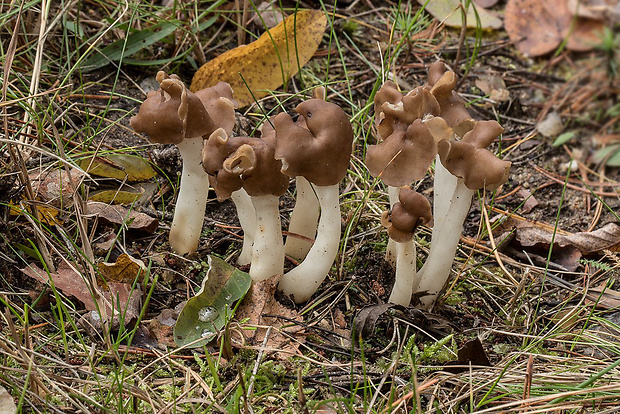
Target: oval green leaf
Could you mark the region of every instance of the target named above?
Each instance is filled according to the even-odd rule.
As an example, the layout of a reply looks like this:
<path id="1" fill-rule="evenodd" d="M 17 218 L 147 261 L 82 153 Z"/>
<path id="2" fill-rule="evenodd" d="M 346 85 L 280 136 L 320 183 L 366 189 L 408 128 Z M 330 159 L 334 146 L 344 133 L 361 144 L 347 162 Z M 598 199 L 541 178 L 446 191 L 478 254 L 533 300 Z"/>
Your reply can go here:
<path id="1" fill-rule="evenodd" d="M 233 303 L 244 297 L 251 285 L 251 279 L 249 274 L 241 271 L 216 257 L 209 255 L 208 260 L 209 267 L 201 288 L 197 295 L 189 299 L 179 315 L 174 328 L 174 335 L 175 343 L 179 346 L 200 347 L 206 344 L 216 337 L 218 332 L 222 329 L 233 314 Z"/>

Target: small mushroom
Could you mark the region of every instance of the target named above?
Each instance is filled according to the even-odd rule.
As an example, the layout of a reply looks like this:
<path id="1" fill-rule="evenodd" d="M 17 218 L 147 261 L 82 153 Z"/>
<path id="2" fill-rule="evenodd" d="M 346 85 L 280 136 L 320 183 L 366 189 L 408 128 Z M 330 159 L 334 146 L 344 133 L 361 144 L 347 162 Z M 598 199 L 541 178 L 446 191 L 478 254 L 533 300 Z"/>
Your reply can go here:
<path id="1" fill-rule="evenodd" d="M 474 192 L 481 189 L 494 190 L 507 181 L 511 163 L 497 158 L 489 150 L 475 146 L 491 143 L 492 133 L 494 139 L 504 130 L 494 121 L 478 122 L 470 132 L 465 135 L 461 141 L 454 141 L 444 140 L 439 143 L 438 150 L 442 165 L 452 174 L 458 178 L 447 210 L 441 224 L 436 220 L 433 232 L 437 232 L 436 237 L 432 238 L 430 253 L 423 267 L 419 273 L 420 280 L 415 292 L 424 292 L 428 294 L 420 299 L 425 307 L 431 307 L 449 277 L 453 260 L 445 260 L 455 256 L 464 221 L 469 210 Z"/>
<path id="2" fill-rule="evenodd" d="M 316 195 L 311 185 L 307 179 L 302 176 L 297 176 L 295 179 L 295 188 L 296 194 L 294 207 L 291 213 L 285 244 L 285 254 L 299 261 L 303 260 L 307 255 L 311 248 L 315 238 L 320 214 L 320 206 Z M 325 87 L 316 87 L 313 91 L 313 97 L 325 101 Z M 301 127 L 305 122 L 304 117 L 299 117 L 297 122 Z"/>
<path id="3" fill-rule="evenodd" d="M 245 240 L 251 240 L 252 251 L 249 272 L 253 280 L 258 281 L 266 279 L 274 275 L 283 273 L 284 254 L 279 211 L 279 196 L 285 192 L 288 186 L 288 177 L 280 172 L 282 164 L 274 158 L 275 142 L 274 134 L 266 134 L 262 138 L 242 137 L 228 137 L 223 129 L 217 129 L 207 140 L 203 154 L 203 165 L 210 175 L 218 198 L 225 198 L 242 191 L 249 195 L 253 208 L 254 215 L 252 229 L 244 228 L 244 247 L 248 250 Z M 249 230 L 254 231 L 250 235 Z"/>
<path id="4" fill-rule="evenodd" d="M 305 259 L 297 266 L 285 274 L 280 282 L 279 287 L 286 295 L 292 295 L 296 303 L 306 302 L 311 297 L 328 274 L 338 251 L 340 235 L 339 183 L 345 175 L 349 165 L 353 139 L 353 131 L 347 116 L 339 106 L 320 99 L 310 99 L 297 106 L 296 110 L 303 121 L 294 122 L 288 114 L 279 114 L 274 121 L 276 133 L 276 158 L 282 160 L 282 172 L 290 176 L 302 176 L 310 182 L 318 198 L 321 209 L 316 239 Z"/>
<path id="5" fill-rule="evenodd" d="M 157 79 L 160 84 L 160 89 L 149 93 L 146 99 L 141 106 L 137 115 L 131 118 L 130 124 L 138 132 L 145 132 L 154 143 L 175 144 L 180 151 L 183 163 L 179 192 L 169 238 L 171 247 L 179 254 L 195 251 L 198 245 L 203 223 L 208 190 L 208 178 L 201 166 L 201 158 L 202 138 L 209 135 L 221 124 L 229 126 L 234 122 L 234 106 L 231 100 L 226 97 L 217 98 L 218 102 L 212 106 L 218 107 L 217 118 L 212 117 L 199 97 L 188 90 L 180 79 L 175 75 L 168 76 L 160 70 L 157 75 Z M 223 85 L 219 89 L 226 89 Z"/>
<path id="6" fill-rule="evenodd" d="M 387 228 L 389 237 L 396 242 L 396 265 L 395 282 L 388 302 L 406 306 L 410 303 L 414 287 L 417 283 L 416 272 L 416 251 L 414 233 L 419 225 L 427 225 L 432 221 L 431 208 L 430 204 L 426 198 L 408 186 L 402 186 L 399 191 L 399 201 L 392 207 L 391 211 L 384 212 L 381 218 L 382 225 Z"/>

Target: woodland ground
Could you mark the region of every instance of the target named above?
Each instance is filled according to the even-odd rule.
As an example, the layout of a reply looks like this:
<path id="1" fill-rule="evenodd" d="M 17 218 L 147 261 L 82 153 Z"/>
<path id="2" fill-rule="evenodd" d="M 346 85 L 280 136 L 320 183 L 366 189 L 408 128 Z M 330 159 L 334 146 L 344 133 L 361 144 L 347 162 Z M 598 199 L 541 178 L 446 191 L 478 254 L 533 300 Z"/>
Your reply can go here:
<path id="1" fill-rule="evenodd" d="M 415 4 L 364 0 L 341 5 L 333 15 L 333 5 L 302 1 L 303 8 L 324 9 L 330 17 L 325 37 L 315 56 L 277 97 L 282 98 L 327 81 L 329 101 L 340 104 L 351 117 L 357 140 L 349 174 L 341 185 L 343 239 L 337 263 L 311 303 L 297 307 L 299 327 L 282 350 L 268 340 L 242 343 L 235 336 L 244 321 L 233 321 L 214 343 L 201 349 L 175 349 L 160 316 L 194 294 L 205 274 L 205 256 L 210 253 L 233 263 L 240 246 L 240 229 L 232 203 L 209 200 L 199 251 L 184 258 L 171 252 L 167 239 L 181 162 L 175 147 L 155 146 L 128 126 L 158 69 L 177 74 L 188 84 L 200 64 L 238 45 L 238 6 L 233 2 L 181 3 L 167 7 L 139 2 L 35 0 L 0 4 L 0 28 L 3 68 L 3 129 L 0 180 L 0 383 L 24 412 L 472 412 L 618 412 L 620 408 L 620 277 L 619 240 L 586 253 L 571 243 L 549 245 L 548 240 L 570 233 L 591 232 L 619 221 L 619 168 L 594 157 L 620 140 L 619 81 L 614 70 L 619 45 L 577 54 L 563 49 L 542 57 L 528 58 L 518 52 L 503 30 L 462 32 L 442 26 Z M 389 207 L 384 187 L 369 175 L 362 163 L 365 147 L 373 143 L 372 97 L 382 77 L 392 76 L 405 91 L 425 82 L 427 65 L 441 58 L 463 78 L 458 90 L 476 119 L 496 119 L 507 130 L 492 150 L 513 163 L 510 179 L 495 195 L 474 199 L 453 271 L 453 281 L 432 311 L 377 306 L 388 300 L 394 271 L 383 259 L 387 236 L 379 224 L 380 213 Z M 33 171 L 58 168 L 60 158 L 77 163 L 95 154 L 126 153 L 140 156 L 157 167 L 157 176 L 129 186 L 146 191 L 133 210 L 161 220 L 154 233 L 96 220 L 82 210 L 82 202 L 98 189 L 119 190 L 121 181 L 92 175 L 70 192 L 70 203 L 43 208 L 52 201 L 31 192 Z M 140 323 L 131 329 L 115 326 L 109 334 L 90 332 L 77 322 L 87 312 L 82 302 L 23 273 L 27 264 L 59 266 L 63 261 L 96 272 L 98 262 L 114 263 L 123 252 L 148 264 Z M 164 16 L 179 26 L 175 32 L 130 56 L 134 60 L 82 73 L 80 63 L 131 30 L 145 29 Z M 537 132 L 536 125 L 553 111 L 561 116 L 567 140 L 562 146 Z M 256 104 L 238 111 L 238 130 L 249 134 L 264 119 Z M 491 100 L 475 82 L 491 77 L 502 78 L 508 100 Z M 418 232 L 420 264 L 428 253 L 429 228 Z M 350 335 L 355 317 L 368 324 L 363 340 Z M 293 187 L 281 202 L 284 223 L 294 202 Z M 424 195 L 432 197 L 431 174 L 417 186 Z M 214 23 L 200 32 L 195 28 L 215 15 Z M 275 107 L 274 97 L 259 102 L 266 110 Z M 250 22 L 248 38 L 264 30 Z M 287 308 L 296 308 L 285 298 L 277 297 Z M 300 99 L 291 99 L 286 109 L 290 111 Z M 501 1 L 493 10 L 502 13 L 505 5 Z M 14 35 L 16 49 L 8 47 Z"/>

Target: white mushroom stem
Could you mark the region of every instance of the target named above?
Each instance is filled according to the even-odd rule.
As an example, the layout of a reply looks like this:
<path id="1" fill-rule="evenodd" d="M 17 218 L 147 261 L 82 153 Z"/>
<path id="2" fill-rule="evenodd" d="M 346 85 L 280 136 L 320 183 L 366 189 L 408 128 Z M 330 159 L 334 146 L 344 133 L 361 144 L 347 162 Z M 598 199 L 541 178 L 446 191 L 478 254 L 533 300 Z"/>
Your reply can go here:
<path id="1" fill-rule="evenodd" d="M 418 274 L 419 280 L 415 292 L 426 292 L 429 294 L 422 297 L 421 301 L 425 308 L 430 308 L 434 303 L 439 293 L 449 278 L 452 266 L 462 231 L 465 219 L 469 211 L 474 191 L 467 188 L 459 178 L 456 187 L 453 193 L 447 210 L 442 218 L 443 222 L 436 236 L 432 242 L 429 255 L 424 265 Z"/>
<path id="2" fill-rule="evenodd" d="M 414 285 L 416 277 L 416 254 L 415 239 L 405 242 L 392 242 L 395 246 L 396 260 L 395 282 L 391 294 L 388 302 L 406 306 L 410 305 Z"/>
<path id="3" fill-rule="evenodd" d="M 437 155 L 435 161 L 435 170 L 433 190 L 433 220 L 434 224 L 432 229 L 431 240 L 431 248 L 436 245 L 442 227 L 451 205 L 451 200 L 455 191 L 459 179 L 448 171 L 443 165 L 440 160 L 439 155 Z M 429 260 L 428 258 L 417 274 L 416 283 L 422 279 L 428 267 Z"/>
<path id="4" fill-rule="evenodd" d="M 296 201 L 292 212 L 288 229 L 289 234 L 286 239 L 285 248 L 285 254 L 292 257 L 300 260 L 304 259 L 310 250 L 316 234 L 320 211 L 319 203 L 316 195 L 310 183 L 301 175 L 296 178 Z"/>
<path id="5" fill-rule="evenodd" d="M 255 230 L 256 232 L 256 215 L 253 203 L 251 198 L 244 189 L 240 189 L 231 193 L 231 198 L 235 205 L 238 217 L 243 233 L 243 242 L 242 249 L 237 260 L 237 264 L 241 266 L 250 264 L 251 262 L 253 252 L 252 252 Z"/>
<path id="6" fill-rule="evenodd" d="M 435 167 L 433 203 L 433 209 L 434 223 L 432 237 L 435 237 L 436 230 L 439 231 L 450 207 L 450 201 L 457 185 L 458 178 L 450 173 L 441 163 L 439 155 L 437 155 L 435 161 Z"/>
<path id="7" fill-rule="evenodd" d="M 279 198 L 273 195 L 251 196 L 256 218 L 251 265 L 249 273 L 253 281 L 259 281 L 267 279 L 274 275 L 283 273 L 284 259 L 284 251 L 280 217 L 279 212 Z"/>
<path id="8" fill-rule="evenodd" d="M 316 292 L 328 273 L 338 252 L 341 232 L 341 220 L 339 202 L 339 187 L 337 184 L 332 186 L 313 186 L 317 196 L 321 209 L 316 238 L 315 242 L 303 262 L 284 275 L 279 284 L 279 289 L 286 295 L 292 295 L 295 302 L 300 303 L 306 302 Z"/>
<path id="9" fill-rule="evenodd" d="M 389 263 L 394 267 L 396 267 L 398 255 L 398 250 L 396 246 L 396 243 L 393 239 L 389 238 L 387 244 L 385 256 L 385 260 Z M 388 195 L 389 199 L 390 209 L 399 201 L 399 194 L 400 188 L 393 186 L 388 186 Z"/>
<path id="10" fill-rule="evenodd" d="M 169 241 L 173 250 L 179 254 L 185 254 L 196 250 L 199 242 L 204 220 L 206 203 L 209 189 L 208 176 L 202 167 L 201 153 L 203 144 L 202 136 L 193 138 L 187 138 L 177 144 L 183 161 L 183 165 L 179 191 L 169 237 Z"/>

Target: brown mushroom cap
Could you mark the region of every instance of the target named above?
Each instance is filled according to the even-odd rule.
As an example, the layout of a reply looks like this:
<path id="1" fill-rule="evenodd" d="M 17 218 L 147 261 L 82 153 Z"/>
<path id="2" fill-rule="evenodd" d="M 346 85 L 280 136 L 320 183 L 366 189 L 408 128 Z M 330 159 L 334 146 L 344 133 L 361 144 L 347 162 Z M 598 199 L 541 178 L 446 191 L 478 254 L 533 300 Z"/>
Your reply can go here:
<path id="1" fill-rule="evenodd" d="M 310 99 L 297 106 L 296 110 L 301 116 L 296 123 L 288 114 L 284 113 L 277 115 L 273 122 L 275 127 L 276 135 L 276 144 L 275 157 L 283 162 L 282 172 L 291 177 L 302 176 L 312 183 L 321 186 L 328 186 L 338 184 L 345 175 L 349 165 L 353 139 L 353 131 L 347 116 L 339 106 L 319 99 Z"/>
<path id="2" fill-rule="evenodd" d="M 438 116 L 440 112 L 440 106 L 436 98 L 428 89 L 421 87 L 417 87 L 402 98 L 402 104 L 398 105 L 393 105 L 387 102 L 381 106 L 386 118 L 389 117 L 393 118 L 399 122 L 409 125 L 413 123 L 416 119 L 421 119 L 428 115 Z"/>
<path id="3" fill-rule="evenodd" d="M 379 177 L 388 185 L 397 187 L 409 184 L 414 181 L 422 178 L 426 173 L 437 152 L 437 144 L 431 132 L 421 119 L 417 119 L 404 131 L 397 131 L 378 144 L 369 146 L 367 150 L 365 161 L 370 173 L 375 177 Z"/>
<path id="4" fill-rule="evenodd" d="M 235 108 L 237 104 L 233 97 L 233 91 L 229 84 L 224 82 L 219 82 L 215 85 L 195 92 L 196 96 L 201 100 L 210 117 L 214 120 L 218 127 L 224 128 L 227 133 L 231 135 L 235 122 Z"/>
<path id="5" fill-rule="evenodd" d="M 400 123 L 395 117 L 387 115 L 383 110 L 384 105 L 388 105 L 392 107 L 398 107 L 402 108 L 402 103 L 403 95 L 398 89 L 396 84 L 391 81 L 386 81 L 375 95 L 374 101 L 375 121 L 379 135 L 378 139 L 384 139 L 393 133 L 397 129 L 405 130 L 408 125 L 401 125 Z"/>
<path id="6" fill-rule="evenodd" d="M 215 126 L 214 121 L 209 115 L 200 99 L 186 88 L 182 81 L 175 76 L 168 77 L 161 71 L 156 77 L 160 83 L 160 89 L 149 93 L 141 106 L 137 115 L 131 118 L 130 125 L 138 132 L 146 133 L 154 143 L 177 144 L 186 138 L 198 137 L 210 134 Z"/>
<path id="7" fill-rule="evenodd" d="M 466 187 L 472 190 L 478 190 L 484 188 L 491 191 L 496 189 L 508 180 L 511 163 L 498 158 L 492 153 L 486 149 L 482 148 L 477 148 L 469 143 L 461 141 L 453 141 L 443 140 L 438 145 L 438 152 L 442 163 L 450 173 L 462 179 Z"/>
<path id="8" fill-rule="evenodd" d="M 492 120 L 490 121 L 477 121 L 472 129 L 464 135 L 462 141 L 470 144 L 477 148 L 487 148 L 498 136 L 504 132 L 504 128 L 496 121 Z"/>
<path id="9" fill-rule="evenodd" d="M 218 200 L 221 201 L 228 199 L 233 192 L 242 188 L 242 180 L 239 175 L 231 174 L 224 171 L 223 166 L 224 161 L 232 154 L 236 151 L 238 147 L 244 143 L 240 140 L 231 140 L 223 128 L 219 128 L 203 141 L 202 158 L 202 166 L 205 171 L 210 177 L 210 182 L 216 193 Z"/>
<path id="10" fill-rule="evenodd" d="M 456 74 L 452 71 L 448 70 L 443 62 L 436 62 L 431 65 L 428 74 L 428 83 L 431 88 L 430 91 L 436 98 L 441 108 L 441 117 L 445 119 L 449 126 L 453 128 L 454 132 L 461 137 L 473 127 L 474 122 L 471 116 L 467 110 L 464 103 L 454 90 L 456 86 L 457 80 Z"/>
<path id="11" fill-rule="evenodd" d="M 419 225 L 424 225 L 429 224 L 432 220 L 431 206 L 428 200 L 408 186 L 400 187 L 399 196 L 399 201 L 393 207 L 391 211 L 383 213 L 381 219 L 382 225 L 387 228 L 389 237 L 398 242 L 406 242 L 411 240 L 415 231 Z"/>
<path id="12" fill-rule="evenodd" d="M 281 162 L 274 159 L 275 141 L 273 136 L 266 139 L 247 137 L 228 137 L 224 129 L 218 128 L 204 143 L 202 155 L 202 165 L 211 178 L 211 183 L 220 201 L 229 198 L 234 191 L 244 188 L 250 196 L 272 195 L 281 196 L 288 187 L 289 177 L 281 173 Z"/>
<path id="13" fill-rule="evenodd" d="M 269 195 L 280 196 L 286 192 L 289 182 L 289 177 L 281 172 L 282 165 L 280 161 L 274 158 L 274 145 L 262 139 L 256 138 L 249 138 L 248 142 L 240 146 L 231 156 L 227 158 L 223 164 L 223 170 L 227 173 L 240 176 L 242 180 L 243 187 L 250 196 L 260 196 Z"/>

